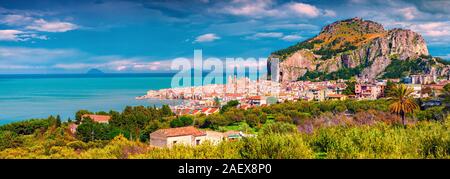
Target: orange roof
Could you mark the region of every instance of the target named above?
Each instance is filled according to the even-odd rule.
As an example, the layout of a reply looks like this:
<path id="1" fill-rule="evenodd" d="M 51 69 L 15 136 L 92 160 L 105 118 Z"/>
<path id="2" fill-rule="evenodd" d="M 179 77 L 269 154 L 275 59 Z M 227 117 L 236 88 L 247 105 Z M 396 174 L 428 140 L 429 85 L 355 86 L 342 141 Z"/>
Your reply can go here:
<path id="1" fill-rule="evenodd" d="M 152 133 L 151 135 L 158 134 L 162 135 L 166 137 L 187 136 L 185 135 L 201 136 L 206 135 L 206 133 L 192 126 L 188 126 L 186 127 L 171 128 L 165 129 L 160 129 Z"/>
<path id="2" fill-rule="evenodd" d="M 181 115 L 188 114 L 190 113 L 191 109 L 184 109 L 183 111 L 182 109 Z"/>
<path id="3" fill-rule="evenodd" d="M 226 93 L 225 96 L 228 97 L 241 97 L 242 95 L 243 94 L 233 93 Z"/>
<path id="4" fill-rule="evenodd" d="M 328 94 L 328 97 L 332 97 L 339 98 L 344 97 L 347 95 L 337 94 Z"/>
<path id="5" fill-rule="evenodd" d="M 81 116 L 83 117 L 81 118 L 85 118 L 88 117 L 94 121 L 95 122 L 100 122 L 98 123 L 105 122 L 109 122 L 109 121 L 111 118 L 111 116 L 107 115 L 99 115 L 89 114 L 85 114 Z"/>
<path id="6" fill-rule="evenodd" d="M 214 113 L 218 111 L 218 108 L 210 108 L 212 109 L 208 112 L 213 113 Z"/>
<path id="7" fill-rule="evenodd" d="M 260 100 L 263 98 L 260 96 L 252 96 L 247 98 L 250 100 Z"/>
<path id="8" fill-rule="evenodd" d="M 442 90 L 445 88 L 442 88 L 446 85 L 442 85 L 434 84 L 435 85 L 430 85 L 430 88 L 437 90 Z"/>
<path id="9" fill-rule="evenodd" d="M 208 108 L 204 108 L 200 111 L 203 113 L 204 113 L 210 109 Z"/>

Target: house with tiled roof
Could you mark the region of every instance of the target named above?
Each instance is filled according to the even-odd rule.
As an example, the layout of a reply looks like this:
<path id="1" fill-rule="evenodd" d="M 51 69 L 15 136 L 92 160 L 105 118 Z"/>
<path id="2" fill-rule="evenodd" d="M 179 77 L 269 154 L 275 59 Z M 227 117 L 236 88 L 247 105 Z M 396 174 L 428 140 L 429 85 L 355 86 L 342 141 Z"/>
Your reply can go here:
<path id="1" fill-rule="evenodd" d="M 190 113 L 193 115 L 201 114 L 201 111 L 197 109 L 194 110 Z"/>
<path id="2" fill-rule="evenodd" d="M 103 115 L 87 114 L 83 114 L 81 118 L 83 119 L 88 118 L 92 119 L 94 122 L 108 124 L 111 119 L 111 116 L 107 115 Z"/>
<path id="3" fill-rule="evenodd" d="M 219 112 L 219 108 L 210 108 L 210 111 L 209 109 L 207 116 L 209 114 L 213 114 Z"/>
<path id="4" fill-rule="evenodd" d="M 255 105 L 259 105 L 257 106 L 268 103 L 266 102 L 266 98 L 262 96 L 251 96 L 247 98 L 248 102 L 248 104 Z"/>
<path id="5" fill-rule="evenodd" d="M 206 141 L 206 132 L 200 130 L 192 126 L 188 126 L 186 127 L 171 128 L 165 129 L 160 129 L 150 134 L 150 145 L 158 147 L 171 147 L 174 145 L 186 145 L 191 146 L 200 145 L 205 139 Z"/>
<path id="6" fill-rule="evenodd" d="M 347 99 L 347 96 L 342 94 L 328 94 L 326 98 L 328 100 L 343 100 Z"/>

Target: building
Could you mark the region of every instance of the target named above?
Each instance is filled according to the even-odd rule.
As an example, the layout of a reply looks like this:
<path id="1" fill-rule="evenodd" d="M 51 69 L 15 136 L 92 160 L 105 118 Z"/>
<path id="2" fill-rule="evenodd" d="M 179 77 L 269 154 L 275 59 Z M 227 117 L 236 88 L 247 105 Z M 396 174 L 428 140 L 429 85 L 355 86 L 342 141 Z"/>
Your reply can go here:
<path id="1" fill-rule="evenodd" d="M 248 102 L 248 104 L 252 105 L 256 105 L 261 106 L 259 105 L 267 104 L 266 101 L 265 97 L 261 96 L 252 96 L 247 98 Z"/>
<path id="2" fill-rule="evenodd" d="M 413 97 L 414 98 L 421 98 L 422 96 L 422 85 L 420 84 L 406 84 L 407 87 L 413 89 L 413 93 L 411 94 Z"/>
<path id="3" fill-rule="evenodd" d="M 417 75 L 410 75 L 411 80 L 411 84 L 430 84 L 436 82 L 436 76 L 431 74 L 421 74 Z"/>
<path id="4" fill-rule="evenodd" d="M 224 137 L 228 140 L 231 141 L 238 140 L 242 138 L 242 133 L 240 131 L 236 131 L 230 130 L 232 131 L 228 131 L 224 133 Z"/>
<path id="5" fill-rule="evenodd" d="M 373 84 L 355 84 L 355 94 L 358 99 L 377 99 L 383 96 L 384 95 L 385 85 Z"/>
<path id="6" fill-rule="evenodd" d="M 69 130 L 70 130 L 71 134 L 75 134 L 76 132 L 77 127 L 79 126 L 74 123 L 70 123 L 68 126 Z"/>
<path id="7" fill-rule="evenodd" d="M 83 114 L 81 118 L 83 119 L 88 118 L 92 119 L 94 122 L 108 124 L 111 119 L 111 116 L 107 115 L 101 115 L 87 114 Z"/>
<path id="8" fill-rule="evenodd" d="M 224 133 L 213 131 L 203 131 L 196 128 L 192 126 L 185 127 L 172 128 L 164 129 L 160 129 L 150 134 L 150 145 L 158 147 L 171 147 L 174 145 L 183 145 L 194 146 L 199 145 L 204 142 L 207 141 L 211 142 L 214 145 L 216 145 L 223 141 L 226 137 Z"/>
<path id="9" fill-rule="evenodd" d="M 338 94 L 328 94 L 327 99 L 328 100 L 346 100 L 347 98 L 347 96 L 346 95 Z"/>
<path id="10" fill-rule="evenodd" d="M 178 144 L 191 146 L 200 145 L 206 138 L 207 133 L 196 128 L 192 126 L 187 126 L 189 127 L 170 128 L 166 129 L 160 129 L 150 134 L 150 145 L 158 147 L 171 147 L 174 145 L 178 145 Z"/>
<path id="11" fill-rule="evenodd" d="M 219 112 L 219 108 L 212 108 L 204 107 L 206 108 L 202 108 L 200 112 L 201 113 L 207 115 L 208 115 Z"/>
<path id="12" fill-rule="evenodd" d="M 206 140 L 211 142 L 214 145 L 216 145 L 223 141 L 225 137 L 224 133 L 213 131 L 205 131 L 206 133 L 206 138 L 205 138 Z"/>

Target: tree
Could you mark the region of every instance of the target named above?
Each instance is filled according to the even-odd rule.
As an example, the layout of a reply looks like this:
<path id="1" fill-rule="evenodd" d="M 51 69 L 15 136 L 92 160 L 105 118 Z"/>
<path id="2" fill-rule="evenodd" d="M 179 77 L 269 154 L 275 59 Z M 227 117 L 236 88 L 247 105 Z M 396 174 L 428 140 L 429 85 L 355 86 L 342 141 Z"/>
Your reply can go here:
<path id="1" fill-rule="evenodd" d="M 191 117 L 187 116 L 182 116 L 178 119 L 183 123 L 183 126 L 188 126 L 193 124 L 193 119 Z"/>
<path id="2" fill-rule="evenodd" d="M 60 115 L 57 115 L 56 120 L 56 127 L 60 127 L 61 125 L 61 120 Z"/>
<path id="3" fill-rule="evenodd" d="M 162 105 L 161 110 L 162 115 L 166 117 L 173 116 L 173 112 L 172 111 L 168 105 Z"/>
<path id="4" fill-rule="evenodd" d="M 344 89 L 343 94 L 346 95 L 354 95 L 355 93 L 355 87 L 356 81 L 347 81 L 346 83 L 347 87 Z"/>
<path id="5" fill-rule="evenodd" d="M 106 140 L 110 139 L 108 133 L 110 133 L 110 129 L 107 124 L 103 124 L 94 122 L 89 118 L 85 118 L 82 124 L 77 127 L 77 133 L 76 131 L 77 138 L 83 141 L 83 142 L 87 142 L 95 140 Z"/>
<path id="6" fill-rule="evenodd" d="M 297 131 L 298 131 L 295 125 L 283 122 L 274 122 L 276 123 L 271 123 L 267 124 L 260 130 L 260 134 L 265 135 L 273 134 L 276 133 L 280 134 L 297 133 Z"/>
<path id="7" fill-rule="evenodd" d="M 442 100 L 444 107 L 444 112 L 448 114 L 450 111 L 450 83 L 449 83 L 444 86 L 444 88 L 443 93 L 441 97 L 443 98 L 443 102 Z"/>
<path id="8" fill-rule="evenodd" d="M 255 114 L 251 113 L 251 114 L 246 115 L 245 120 L 247 124 L 249 124 L 250 127 L 256 127 L 260 125 L 260 118 Z"/>
<path id="9" fill-rule="evenodd" d="M 389 91 L 395 86 L 395 83 L 390 80 L 389 79 L 386 83 L 386 86 L 384 92 L 384 96 L 388 96 L 389 95 Z"/>
<path id="10" fill-rule="evenodd" d="M 178 127 L 182 127 L 184 125 L 182 121 L 178 118 L 176 119 L 175 119 L 170 122 L 170 126 L 173 128 Z"/>
<path id="11" fill-rule="evenodd" d="M 401 116 L 403 126 L 406 128 L 406 123 L 405 118 L 406 114 L 411 113 L 415 110 L 418 109 L 418 105 L 417 105 L 412 97 L 413 89 L 409 88 L 403 84 L 399 84 L 399 85 L 392 86 L 394 87 L 389 91 L 389 96 L 393 103 L 389 106 L 391 112 Z"/>
<path id="12" fill-rule="evenodd" d="M 228 101 L 226 105 L 225 103 L 224 107 L 223 105 L 222 108 L 220 109 L 220 113 L 224 113 L 226 111 L 230 108 L 236 107 L 241 103 L 237 100 L 230 100 L 232 101 Z"/>
<path id="13" fill-rule="evenodd" d="M 91 114 L 93 113 L 87 110 L 80 110 L 76 112 L 76 116 L 75 120 L 77 124 L 81 124 L 80 123 L 82 119 L 82 116 L 85 114 Z"/>

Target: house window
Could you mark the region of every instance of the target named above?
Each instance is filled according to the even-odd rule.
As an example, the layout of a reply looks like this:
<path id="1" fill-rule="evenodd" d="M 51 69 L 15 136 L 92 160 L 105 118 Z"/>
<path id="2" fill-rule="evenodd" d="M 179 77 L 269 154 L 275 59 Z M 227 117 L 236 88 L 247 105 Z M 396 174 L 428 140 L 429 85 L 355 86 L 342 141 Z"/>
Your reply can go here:
<path id="1" fill-rule="evenodd" d="M 196 141 L 196 145 L 199 145 L 200 143 L 200 139 L 197 139 Z"/>
<path id="2" fill-rule="evenodd" d="M 173 144 L 176 144 L 177 142 L 178 141 L 173 141 Z"/>

